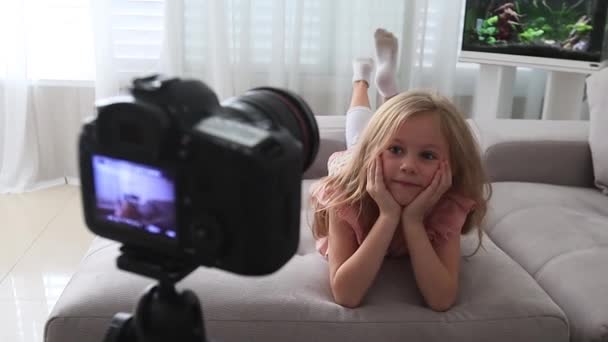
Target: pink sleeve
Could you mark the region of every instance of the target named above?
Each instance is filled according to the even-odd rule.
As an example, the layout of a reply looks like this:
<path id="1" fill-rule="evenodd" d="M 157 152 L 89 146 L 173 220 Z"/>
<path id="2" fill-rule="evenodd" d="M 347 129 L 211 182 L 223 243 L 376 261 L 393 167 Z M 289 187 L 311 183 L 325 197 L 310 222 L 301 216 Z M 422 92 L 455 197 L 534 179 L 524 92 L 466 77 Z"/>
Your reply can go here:
<path id="1" fill-rule="evenodd" d="M 454 236 L 459 236 L 468 215 L 475 205 L 474 201 L 464 197 L 452 194 L 446 194 L 437 204 L 425 221 L 425 226 L 430 240 L 434 243 L 447 240 Z"/>
<path id="2" fill-rule="evenodd" d="M 352 206 L 346 205 L 338 208 L 336 211 L 337 216 L 349 224 L 349 225 L 354 231 L 359 245 L 363 241 L 364 235 L 358 220 L 358 215 L 357 210 Z M 352 151 L 350 150 L 334 152 L 328 159 L 328 175 L 334 175 L 341 170 L 342 170 L 350 159 Z M 311 196 L 315 198 L 320 206 L 325 206 L 328 204 L 330 195 L 332 194 L 333 190 L 325 185 L 321 186 L 318 182 L 312 185 L 310 189 Z M 323 237 L 316 240 L 316 248 L 318 252 L 324 256 L 327 256 L 329 245 L 328 237 Z"/>
<path id="3" fill-rule="evenodd" d="M 355 234 L 357 241 L 360 246 L 364 238 L 363 231 L 359 223 L 357 215 L 357 211 L 354 207 L 350 206 L 343 206 L 338 208 L 336 212 L 337 216 L 346 222 L 353 230 Z M 316 248 L 319 253 L 327 258 L 328 253 L 329 245 L 328 237 L 323 237 L 316 240 Z"/>
<path id="4" fill-rule="evenodd" d="M 348 223 L 355 233 L 358 243 L 361 244 L 363 240 L 364 236 L 362 228 L 359 222 L 357 210 L 353 206 L 349 205 L 345 205 L 337 210 L 337 215 L 342 219 Z"/>

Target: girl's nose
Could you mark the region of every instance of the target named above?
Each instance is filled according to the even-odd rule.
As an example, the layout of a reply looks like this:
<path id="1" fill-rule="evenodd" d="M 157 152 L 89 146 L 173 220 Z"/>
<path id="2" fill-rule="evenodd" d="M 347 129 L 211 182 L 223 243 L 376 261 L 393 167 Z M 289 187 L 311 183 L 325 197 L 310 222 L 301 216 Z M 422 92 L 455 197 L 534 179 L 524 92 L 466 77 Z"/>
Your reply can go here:
<path id="1" fill-rule="evenodd" d="M 414 158 L 410 156 L 405 156 L 400 166 L 400 170 L 406 173 L 411 174 L 416 174 L 417 170 L 417 167 L 416 162 Z"/>

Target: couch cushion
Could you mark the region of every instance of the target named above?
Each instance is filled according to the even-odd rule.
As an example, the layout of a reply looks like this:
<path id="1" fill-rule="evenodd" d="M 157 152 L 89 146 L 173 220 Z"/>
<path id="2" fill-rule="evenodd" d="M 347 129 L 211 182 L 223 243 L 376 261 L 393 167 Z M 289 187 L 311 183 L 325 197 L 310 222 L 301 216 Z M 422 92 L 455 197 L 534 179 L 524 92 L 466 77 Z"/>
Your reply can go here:
<path id="1" fill-rule="evenodd" d="M 565 312 L 571 325 L 571 341 L 608 341 L 608 198 L 604 196 L 595 188 L 582 188 L 530 183 L 503 182 L 493 184 L 493 196 L 485 225 L 488 234 L 497 245 L 527 270 Z"/>
<path id="2" fill-rule="evenodd" d="M 437 313 L 425 307 L 416 287 L 408 259 L 393 259 L 386 262 L 362 307 L 355 309 L 344 308 L 334 303 L 329 286 L 327 261 L 316 252 L 309 228 L 303 218 L 301 243 L 297 253 L 281 270 L 267 277 L 245 277 L 215 269 L 199 268 L 180 283 L 178 287 L 193 289 L 201 300 L 208 335 L 218 341 L 332 341 L 336 340 L 355 341 L 485 341 L 568 341 L 568 326 L 563 312 L 519 265 L 507 256 L 488 239 L 484 241 L 485 249 L 463 262 L 460 283 L 460 295 L 457 303 L 449 312 Z M 114 266 L 118 252 L 116 244 L 107 240 L 97 239 L 56 305 L 46 325 L 46 342 L 100 341 L 114 313 L 118 311 L 132 311 L 138 297 L 152 280 L 118 270 Z M 477 243 L 474 236 L 463 238 L 463 253 L 469 254 Z M 303 183 L 303 193 L 307 193 L 311 180 Z"/>

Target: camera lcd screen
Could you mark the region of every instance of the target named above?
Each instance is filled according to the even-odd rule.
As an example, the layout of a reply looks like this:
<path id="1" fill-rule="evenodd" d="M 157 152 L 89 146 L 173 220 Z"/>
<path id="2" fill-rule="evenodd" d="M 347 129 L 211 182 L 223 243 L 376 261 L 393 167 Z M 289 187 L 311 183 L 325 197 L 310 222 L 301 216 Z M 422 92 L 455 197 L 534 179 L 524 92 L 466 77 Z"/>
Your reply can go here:
<path id="1" fill-rule="evenodd" d="M 173 175 L 164 170 L 146 165 L 100 155 L 93 155 L 92 160 L 95 192 L 96 212 L 97 221 L 119 224 L 127 229 L 132 228 L 148 234 L 169 239 L 177 239 L 175 192 L 175 179 Z"/>

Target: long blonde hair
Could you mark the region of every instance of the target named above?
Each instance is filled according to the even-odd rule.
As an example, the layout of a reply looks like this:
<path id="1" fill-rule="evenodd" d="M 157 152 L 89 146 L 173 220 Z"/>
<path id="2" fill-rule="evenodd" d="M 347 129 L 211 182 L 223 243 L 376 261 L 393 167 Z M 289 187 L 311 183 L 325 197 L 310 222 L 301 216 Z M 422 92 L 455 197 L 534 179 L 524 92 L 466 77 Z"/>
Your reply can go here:
<path id="1" fill-rule="evenodd" d="M 441 131 L 448 143 L 453 180 L 451 190 L 476 202 L 474 209 L 469 213 L 462 229 L 462 235 L 476 227 L 478 231 L 479 243 L 473 254 L 480 250 L 483 233 L 481 223 L 487 211 L 487 202 L 491 195 L 491 187 L 482 164 L 479 147 L 462 114 L 447 98 L 431 91 L 415 90 L 402 93 L 385 102 L 372 117 L 361 135 L 358 143 L 354 147 L 353 153 L 346 166 L 334 174 L 322 178 L 313 188 L 311 203 L 314 213 L 312 228 L 314 237 L 318 239 L 327 235 L 329 226 L 329 210 L 345 205 L 354 205 L 359 207 L 359 216 L 363 207 L 373 202 L 366 190 L 366 172 L 374 158 L 384 150 L 402 123 L 415 116 L 435 114 L 439 117 Z M 319 203 L 318 197 L 322 191 L 325 195 L 324 204 Z"/>

